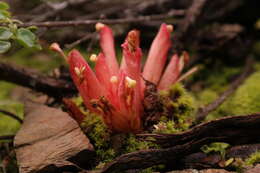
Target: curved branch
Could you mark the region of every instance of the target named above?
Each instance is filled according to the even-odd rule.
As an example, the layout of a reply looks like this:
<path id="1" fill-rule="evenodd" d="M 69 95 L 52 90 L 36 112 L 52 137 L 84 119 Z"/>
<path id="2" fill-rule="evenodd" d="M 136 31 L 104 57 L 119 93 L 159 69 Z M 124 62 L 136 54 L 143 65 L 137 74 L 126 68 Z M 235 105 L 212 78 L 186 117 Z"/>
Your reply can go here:
<path id="1" fill-rule="evenodd" d="M 177 134 L 144 134 L 138 136 L 149 137 L 153 137 L 157 143 L 164 147 L 170 147 L 168 148 L 158 149 L 138 151 L 120 156 L 112 162 L 108 164 L 102 172 L 104 173 L 117 172 L 121 172 L 125 170 L 132 169 L 141 169 L 149 167 L 160 164 L 170 164 L 174 168 L 178 168 L 179 160 L 190 154 L 198 151 L 202 145 L 213 142 L 226 142 L 234 145 L 247 144 L 259 142 L 258 134 L 260 129 L 259 122 L 260 124 L 260 113 L 256 113 L 252 115 L 244 116 L 227 117 L 198 125 L 191 129 L 185 132 Z"/>
<path id="2" fill-rule="evenodd" d="M 13 135 L 3 135 L 5 136 L 0 136 L 0 140 L 13 140 L 15 136 Z"/>
<path id="3" fill-rule="evenodd" d="M 73 83 L 72 82 L 43 75 L 36 71 L 31 69 L 14 66 L 6 63 L 0 62 L 0 80 L 2 80 L 20 85 L 26 87 L 30 88 L 36 91 L 44 93 L 48 95 L 56 98 L 60 98 L 64 96 L 68 96 L 77 93 L 77 91 Z"/>

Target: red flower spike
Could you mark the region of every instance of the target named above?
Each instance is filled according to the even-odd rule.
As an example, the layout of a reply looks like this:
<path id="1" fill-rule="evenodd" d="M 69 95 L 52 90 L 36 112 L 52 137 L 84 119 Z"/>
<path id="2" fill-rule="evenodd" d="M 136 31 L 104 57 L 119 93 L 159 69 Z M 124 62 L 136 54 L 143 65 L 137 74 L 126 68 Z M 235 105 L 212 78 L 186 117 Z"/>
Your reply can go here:
<path id="1" fill-rule="evenodd" d="M 178 78 L 180 74 L 180 63 L 179 65 L 180 60 L 177 54 L 175 54 L 171 59 L 171 60 L 166 69 L 162 77 L 158 86 L 159 91 L 160 90 L 164 90 L 169 89 L 170 86 L 177 81 Z"/>
<path id="2" fill-rule="evenodd" d="M 171 43 L 170 38 L 170 33 L 171 29 L 167 29 L 172 27 L 167 27 L 167 25 L 166 24 L 162 24 L 159 31 L 152 44 L 149 51 L 145 66 L 144 65 L 143 75 L 144 79 L 156 84 L 159 82 L 166 60 L 168 51 L 170 47 Z"/>
<path id="3" fill-rule="evenodd" d="M 96 64 L 95 67 L 95 71 L 97 78 L 102 85 L 103 83 L 104 88 L 106 88 L 106 90 L 109 90 L 111 84 L 110 83 L 110 78 L 111 74 L 109 72 L 109 68 L 106 62 L 105 57 L 103 53 L 100 53 L 97 58 Z"/>
<path id="4" fill-rule="evenodd" d="M 118 74 L 119 68 L 119 66 L 117 62 L 116 57 L 114 45 L 114 40 L 112 30 L 107 26 L 103 24 L 99 23 L 96 24 L 96 28 L 99 32 L 100 36 L 100 45 L 104 54 L 105 55 L 107 64 L 110 70 L 111 75 L 115 75 Z"/>
<path id="5" fill-rule="evenodd" d="M 123 58 L 121 66 L 119 71 L 115 55 L 113 34 L 110 28 L 104 24 L 98 23 L 95 28 L 100 32 L 100 44 L 103 52 L 98 55 L 91 55 L 90 60 L 96 63 L 95 69 L 95 73 L 92 71 L 87 63 L 77 50 L 73 50 L 68 57 L 68 62 L 70 65 L 70 72 L 73 80 L 78 89 L 80 94 L 83 98 L 85 104 L 90 111 L 95 112 L 101 115 L 105 123 L 112 131 L 129 133 L 127 132 L 137 133 L 142 131 L 143 100 L 145 88 L 146 87 L 142 78 L 157 85 L 159 90 L 164 90 L 168 89 L 170 85 L 178 81 L 180 73 L 187 61 L 188 54 L 184 53 L 180 59 L 177 54 L 173 56 L 162 77 L 161 76 L 166 61 L 167 55 L 170 45 L 170 34 L 174 28 L 170 25 L 162 24 L 158 33 L 151 46 L 143 73 L 141 71 L 141 63 L 142 51 L 140 47 L 140 33 L 136 29 L 129 32 L 125 41 L 122 45 L 123 51 Z M 191 73 L 190 71 L 187 75 Z"/>
<path id="6" fill-rule="evenodd" d="M 75 84 L 80 93 L 80 94 L 83 98 L 84 101 L 89 107 L 90 99 L 97 99 L 102 96 L 104 95 L 104 91 L 102 87 L 96 77 L 94 73 L 89 66 L 85 60 L 77 50 L 73 50 L 69 53 L 68 58 L 68 62 L 70 66 L 70 73 Z"/>

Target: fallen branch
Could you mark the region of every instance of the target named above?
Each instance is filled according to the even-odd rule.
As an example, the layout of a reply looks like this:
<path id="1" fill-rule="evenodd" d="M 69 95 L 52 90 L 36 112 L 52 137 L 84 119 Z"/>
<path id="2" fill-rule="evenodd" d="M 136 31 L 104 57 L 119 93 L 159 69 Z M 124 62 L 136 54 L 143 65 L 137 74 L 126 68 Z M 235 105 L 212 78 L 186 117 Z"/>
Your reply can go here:
<path id="1" fill-rule="evenodd" d="M 12 113 L 2 109 L 0 109 L 0 113 L 6 114 L 5 115 L 10 117 L 16 120 L 20 123 L 24 122 L 23 121 L 20 117 Z"/>
<path id="2" fill-rule="evenodd" d="M 14 135 L 3 135 L 5 136 L 0 136 L 0 140 L 13 140 L 14 139 Z"/>
<path id="3" fill-rule="evenodd" d="M 230 87 L 225 91 L 215 100 L 211 103 L 202 108 L 199 108 L 199 109 L 195 117 L 197 117 L 196 118 L 195 122 L 198 123 L 202 121 L 206 118 L 209 113 L 217 109 L 228 97 L 232 95 L 241 84 L 252 74 L 253 70 L 253 59 L 251 58 L 247 58 L 247 61 L 245 66 L 240 76 L 230 84 Z"/>
<path id="4" fill-rule="evenodd" d="M 100 22 L 107 24 L 117 24 L 136 23 L 141 23 L 146 21 L 157 20 L 161 20 L 167 18 L 176 16 L 180 16 L 184 15 L 185 11 L 183 10 L 173 10 L 165 14 L 154 15 L 146 16 L 141 16 L 137 18 L 128 18 L 116 19 L 112 19 L 92 20 L 88 20 L 68 21 L 57 21 L 37 22 L 30 22 L 19 25 L 19 26 L 24 27 L 32 26 L 43 27 L 62 27 L 79 26 L 92 25 L 97 23 Z"/>
<path id="5" fill-rule="evenodd" d="M 173 167 L 178 168 L 178 161 L 182 158 L 190 154 L 198 151 L 201 146 L 213 142 L 225 142 L 234 145 L 255 143 L 259 141 L 258 135 L 260 128 L 259 124 L 260 122 L 260 112 L 252 115 L 244 116 L 227 117 L 198 125 L 191 129 L 185 132 L 177 134 L 143 134 L 137 136 L 144 137 L 152 137 L 157 140 L 155 141 L 163 147 L 170 147 L 168 148 L 149 150 L 145 150 L 131 153 L 123 155 L 117 158 L 112 162 L 108 164 L 102 172 L 104 173 L 115 172 L 122 172 L 123 170 L 134 169 L 141 169 L 149 167 L 160 164 L 166 164 L 170 163 Z"/>
<path id="6" fill-rule="evenodd" d="M 260 144 L 252 144 L 248 145 L 244 145 L 234 146 L 226 150 L 225 155 L 225 160 L 223 160 L 223 156 L 218 152 L 219 153 L 214 152 L 210 154 L 208 154 L 201 152 L 194 153 L 185 157 L 186 158 L 181 159 L 180 164 L 181 164 L 183 168 L 189 168 L 198 169 L 213 168 L 211 167 L 218 168 L 223 168 L 225 161 L 231 158 L 238 158 L 243 159 L 243 160 L 247 158 L 252 154 L 260 150 Z"/>
<path id="7" fill-rule="evenodd" d="M 41 92 L 53 97 L 60 98 L 64 96 L 68 96 L 76 93 L 77 92 L 73 83 L 69 81 L 43 75 L 31 69 L 23 68 L 0 62 L 0 80 L 4 80 L 5 81 L 10 82 L 26 87 L 30 88 L 36 91 Z"/>

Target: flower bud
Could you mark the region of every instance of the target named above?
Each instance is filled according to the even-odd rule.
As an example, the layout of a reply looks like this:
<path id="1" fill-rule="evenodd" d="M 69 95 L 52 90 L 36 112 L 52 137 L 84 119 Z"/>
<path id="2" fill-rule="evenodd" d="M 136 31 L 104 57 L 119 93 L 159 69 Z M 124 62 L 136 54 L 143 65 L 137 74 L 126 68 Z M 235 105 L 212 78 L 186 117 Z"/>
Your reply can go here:
<path id="1" fill-rule="evenodd" d="M 169 32 L 171 33 L 172 32 L 174 28 L 173 25 L 168 25 L 166 26 L 168 31 Z"/>
<path id="2" fill-rule="evenodd" d="M 90 61 L 95 62 L 99 59 L 98 58 L 96 54 L 92 54 L 90 57 Z"/>
<path id="3" fill-rule="evenodd" d="M 97 22 L 95 26 L 96 30 L 96 31 L 100 31 L 105 25 L 105 24 L 98 22 L 98 24 Z"/>

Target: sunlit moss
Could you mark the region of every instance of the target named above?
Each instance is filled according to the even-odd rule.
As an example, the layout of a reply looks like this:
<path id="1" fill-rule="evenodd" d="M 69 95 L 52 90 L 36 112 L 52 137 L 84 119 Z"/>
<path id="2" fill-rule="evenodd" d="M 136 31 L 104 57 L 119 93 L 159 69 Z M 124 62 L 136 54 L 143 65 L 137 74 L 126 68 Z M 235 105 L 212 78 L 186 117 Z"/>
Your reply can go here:
<path id="1" fill-rule="evenodd" d="M 165 111 L 166 116 L 162 116 L 159 123 L 155 125 L 154 124 L 155 129 L 154 132 L 157 133 L 174 133 L 185 130 L 189 127 L 191 119 L 193 118 L 193 113 L 195 109 L 193 97 L 189 94 L 186 91 L 181 84 L 177 83 L 177 84 L 171 86 L 171 87 L 168 91 L 164 91 L 160 93 L 161 98 Z"/>
<path id="2" fill-rule="evenodd" d="M 165 99 L 164 104 L 165 107 L 173 111 L 172 113 L 177 115 L 180 116 L 190 116 L 191 114 L 194 110 L 194 101 L 190 94 L 189 95 L 180 83 L 178 83 L 176 84 L 171 86 L 171 87 L 169 90 L 162 93 L 162 97 L 164 97 L 163 99 L 168 97 L 170 99 Z"/>
<path id="3" fill-rule="evenodd" d="M 132 152 L 140 150 L 150 149 L 154 148 L 153 149 L 160 147 L 154 143 L 147 141 L 141 141 L 137 139 L 135 135 L 131 134 L 127 134 L 129 135 L 127 136 L 125 144 L 125 148 L 123 152 L 126 153 Z"/>
<path id="4" fill-rule="evenodd" d="M 240 115 L 256 113 L 256 112 L 260 112 L 260 71 L 253 73 L 247 80 L 246 80 L 228 100 L 215 111 L 208 116 L 208 119 L 212 119 L 218 117 L 232 115 Z"/>
<path id="5" fill-rule="evenodd" d="M 220 154 L 223 160 L 225 157 L 226 149 L 230 146 L 229 144 L 221 142 L 213 142 L 215 143 L 210 143 L 212 144 L 202 146 L 201 149 L 203 152 L 208 154 L 209 153 L 213 152 L 217 153 L 221 153 Z"/>
<path id="6" fill-rule="evenodd" d="M 111 147 L 110 144 L 110 134 L 107 128 L 103 122 L 101 116 L 99 116 L 95 114 L 87 112 L 86 117 L 81 125 L 83 129 L 86 133 L 91 142 L 94 146 L 96 151 L 97 156 L 99 157 L 102 162 L 106 162 L 110 161 L 115 157 L 115 153 Z"/>
<path id="7" fill-rule="evenodd" d="M 260 163 L 260 151 L 259 151 L 257 152 L 256 152 L 250 155 L 249 158 L 246 159 L 245 162 L 247 165 L 253 165 L 257 163 Z"/>
<path id="8" fill-rule="evenodd" d="M 16 86 L 12 84 L 5 82 L 0 82 L 0 108 L 4 110 L 9 111 L 13 113 L 21 118 L 23 117 L 23 104 L 16 101 L 10 100 L 9 98 L 13 88 Z M 12 135 L 16 133 L 20 126 L 20 123 L 16 120 L 7 116 L 4 114 L 0 113 L 0 135 Z"/>

